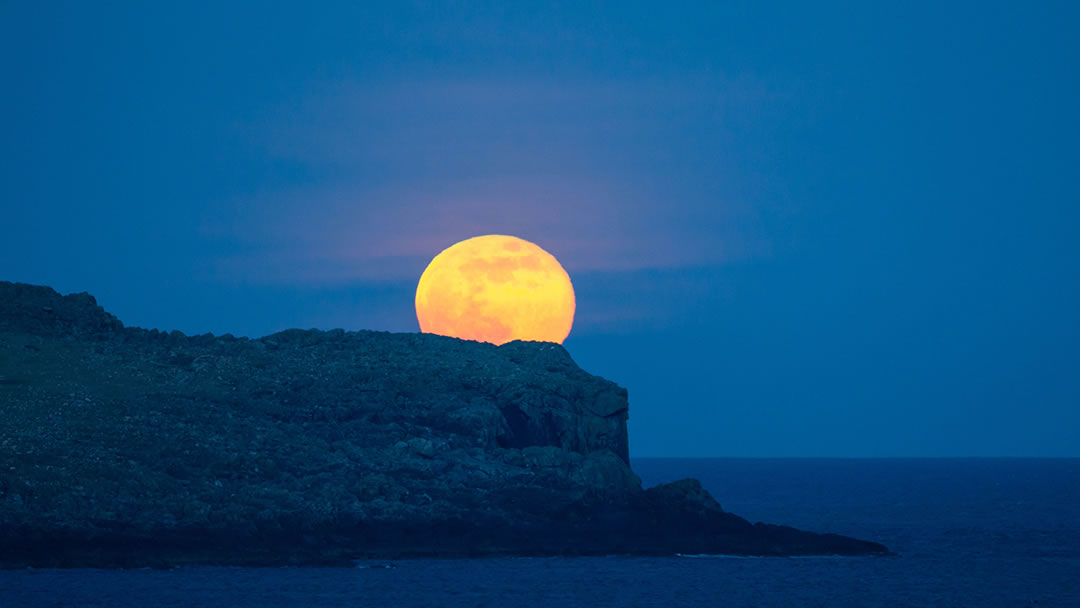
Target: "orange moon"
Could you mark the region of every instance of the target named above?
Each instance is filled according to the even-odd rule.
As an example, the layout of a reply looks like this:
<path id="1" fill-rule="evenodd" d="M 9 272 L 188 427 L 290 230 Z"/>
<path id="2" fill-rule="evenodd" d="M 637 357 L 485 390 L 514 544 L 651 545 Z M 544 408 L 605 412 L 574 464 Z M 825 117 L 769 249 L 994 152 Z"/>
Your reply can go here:
<path id="1" fill-rule="evenodd" d="M 569 276 L 553 255 L 531 242 L 507 235 L 486 235 L 468 239 L 455 244 L 436 255 L 420 277 L 415 299 L 416 314 L 422 332 L 499 344 L 515 340 L 544 341 L 562 343 L 570 333 L 575 312 L 575 296 Z"/>

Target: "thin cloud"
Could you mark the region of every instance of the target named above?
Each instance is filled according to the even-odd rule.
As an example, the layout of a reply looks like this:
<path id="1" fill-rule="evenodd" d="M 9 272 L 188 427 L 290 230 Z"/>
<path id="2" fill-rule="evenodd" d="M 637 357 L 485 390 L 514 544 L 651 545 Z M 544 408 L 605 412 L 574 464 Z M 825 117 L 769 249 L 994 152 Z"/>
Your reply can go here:
<path id="1" fill-rule="evenodd" d="M 735 82 L 695 92 L 686 88 L 656 89 L 610 85 L 579 87 L 532 83 L 432 83 L 373 86 L 336 85 L 260 119 L 280 125 L 264 143 L 272 155 L 305 165 L 315 178 L 295 188 L 258 193 L 231 201 L 222 214 L 204 219 L 203 237 L 234 244 L 238 252 L 218 257 L 209 272 L 219 279 L 280 283 L 328 283 L 415 278 L 437 251 L 467 237 L 490 233 L 512 234 L 536 242 L 556 256 L 570 272 L 631 270 L 716 264 L 761 254 L 768 246 L 753 230 L 754 216 L 723 184 L 720 161 L 712 184 L 680 183 L 681 167 L 673 163 L 671 130 L 697 129 L 723 143 L 715 122 L 717 115 L 762 94 Z"/>

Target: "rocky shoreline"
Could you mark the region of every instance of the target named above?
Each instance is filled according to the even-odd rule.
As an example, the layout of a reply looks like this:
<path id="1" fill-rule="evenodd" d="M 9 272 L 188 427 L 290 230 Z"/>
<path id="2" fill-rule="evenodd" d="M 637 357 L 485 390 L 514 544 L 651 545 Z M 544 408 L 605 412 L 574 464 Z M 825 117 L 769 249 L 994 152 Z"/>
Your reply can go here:
<path id="1" fill-rule="evenodd" d="M 86 294 L 62 296 L 47 287 L 0 282 L 0 567 L 125 567 L 191 565 L 347 565 L 358 559 L 511 555 L 675 554 L 796 555 L 886 555 L 888 549 L 877 543 L 750 522 L 726 512 L 694 479 L 645 489 L 629 466 L 627 391 L 580 369 L 559 344 L 515 342 L 500 346 L 421 334 L 291 330 L 256 339 L 127 328 Z"/>

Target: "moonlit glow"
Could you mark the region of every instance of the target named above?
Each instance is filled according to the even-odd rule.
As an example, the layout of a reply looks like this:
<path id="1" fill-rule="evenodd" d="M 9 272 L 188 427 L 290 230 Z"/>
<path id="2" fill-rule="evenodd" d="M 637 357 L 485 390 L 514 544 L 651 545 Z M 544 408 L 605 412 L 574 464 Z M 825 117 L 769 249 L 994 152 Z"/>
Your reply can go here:
<path id="1" fill-rule="evenodd" d="M 569 276 L 553 256 L 535 244 L 513 236 L 487 235 L 466 239 L 444 250 L 434 258 L 420 277 L 415 299 L 416 311 L 421 331 L 459 338 L 502 344 L 514 340 L 548 341 L 562 343 L 570 333 L 575 311 L 575 296 Z"/>

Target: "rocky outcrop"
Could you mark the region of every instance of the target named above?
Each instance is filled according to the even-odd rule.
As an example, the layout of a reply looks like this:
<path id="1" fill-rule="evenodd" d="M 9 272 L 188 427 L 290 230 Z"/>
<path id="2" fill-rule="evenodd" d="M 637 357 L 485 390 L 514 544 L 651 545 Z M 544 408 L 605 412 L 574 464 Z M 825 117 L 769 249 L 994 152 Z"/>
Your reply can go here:
<path id="1" fill-rule="evenodd" d="M 580 369 L 559 344 L 514 342 L 500 346 L 422 334 L 290 330 L 255 340 L 127 328 L 86 294 L 63 296 L 46 287 L 0 282 L 0 566 L 336 563 L 364 557 L 622 553 L 845 554 L 885 553 L 879 544 L 750 523 L 725 511 L 693 480 L 645 490 L 629 467 L 626 390 Z"/>

